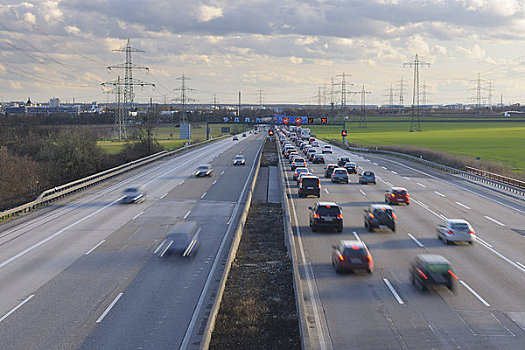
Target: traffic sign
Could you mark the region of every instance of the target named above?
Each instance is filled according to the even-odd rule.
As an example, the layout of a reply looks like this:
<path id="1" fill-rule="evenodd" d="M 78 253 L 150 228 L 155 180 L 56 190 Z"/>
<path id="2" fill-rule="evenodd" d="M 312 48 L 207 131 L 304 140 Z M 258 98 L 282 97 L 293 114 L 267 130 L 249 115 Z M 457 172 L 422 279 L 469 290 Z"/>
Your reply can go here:
<path id="1" fill-rule="evenodd" d="M 289 118 L 287 117 L 283 117 L 283 119 L 282 120 L 284 124 L 288 124 L 289 122 Z"/>
<path id="2" fill-rule="evenodd" d="M 327 118 L 325 117 L 326 118 L 321 118 L 321 124 L 327 124 Z"/>
<path id="3" fill-rule="evenodd" d="M 341 136 L 344 137 L 348 136 L 347 135 L 347 131 L 343 129 L 341 132 Z"/>
<path id="4" fill-rule="evenodd" d="M 307 117 L 307 122 L 310 124 L 314 123 L 314 118 L 310 117 L 308 119 Z"/>
<path id="5" fill-rule="evenodd" d="M 273 136 L 274 134 L 273 130 L 269 130 L 268 134 L 269 136 Z"/>
<path id="6" fill-rule="evenodd" d="M 301 124 L 301 117 L 296 117 L 295 120 L 296 125 L 297 124 Z"/>

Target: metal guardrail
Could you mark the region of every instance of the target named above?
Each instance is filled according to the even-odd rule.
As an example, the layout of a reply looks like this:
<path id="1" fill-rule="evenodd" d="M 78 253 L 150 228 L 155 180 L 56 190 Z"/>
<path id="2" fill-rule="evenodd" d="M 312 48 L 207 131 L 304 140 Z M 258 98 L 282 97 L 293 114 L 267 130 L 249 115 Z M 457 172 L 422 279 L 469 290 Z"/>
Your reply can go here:
<path id="1" fill-rule="evenodd" d="M 380 154 L 394 156 L 394 157 L 407 159 L 424 165 L 430 167 L 444 171 L 452 174 L 459 175 L 468 179 L 480 182 L 523 196 L 525 196 L 525 183 L 523 183 L 523 187 L 518 187 L 513 183 L 500 181 L 495 177 L 490 178 L 483 175 L 461 170 L 423 159 L 422 157 L 416 157 L 402 153 L 377 149 L 358 148 L 339 144 L 340 146 L 344 147 L 353 152 L 367 153 Z M 325 140 L 329 142 L 334 140 Z M 504 178 L 500 175 L 497 175 L 501 178 Z M 486 174 L 487 172 L 481 171 Z"/>
<path id="2" fill-rule="evenodd" d="M 525 181 L 520 180 L 507 177 L 502 175 L 479 169 L 467 166 L 465 168 L 468 173 L 477 175 L 509 185 L 525 190 Z"/>
<path id="3" fill-rule="evenodd" d="M 35 200 L 7 210 L 0 212 L 0 220 L 16 216 L 36 209 L 41 206 L 70 194 L 81 190 L 118 175 L 136 168 L 150 163 L 164 157 L 173 155 L 215 141 L 229 137 L 229 135 L 214 139 L 208 140 L 184 147 L 171 151 L 164 151 L 142 158 L 127 163 L 78 180 L 43 191 Z"/>

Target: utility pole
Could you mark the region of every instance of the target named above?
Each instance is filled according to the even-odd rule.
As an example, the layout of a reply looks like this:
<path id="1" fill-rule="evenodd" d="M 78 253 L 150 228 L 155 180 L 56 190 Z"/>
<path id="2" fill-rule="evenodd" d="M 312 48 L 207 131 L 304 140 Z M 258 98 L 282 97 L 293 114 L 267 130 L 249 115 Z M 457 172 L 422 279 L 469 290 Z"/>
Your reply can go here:
<path id="1" fill-rule="evenodd" d="M 346 88 L 346 76 L 344 71 L 342 74 L 343 75 L 337 75 L 337 77 L 341 77 L 341 84 L 340 82 L 341 88 L 341 107 L 342 109 L 346 108 L 346 97 L 347 93 Z M 354 84 L 349 84 L 352 85 Z"/>
<path id="2" fill-rule="evenodd" d="M 399 87 L 399 104 L 401 111 L 404 109 L 404 83 L 403 76 L 401 76 Z"/>
<path id="3" fill-rule="evenodd" d="M 263 109 L 263 90 L 258 90 L 258 95 L 259 93 L 258 100 L 260 109 Z"/>
<path id="4" fill-rule="evenodd" d="M 492 96 L 493 98 L 492 91 L 492 80 L 489 80 L 489 90 L 488 101 L 489 109 L 492 110 Z"/>
<path id="5" fill-rule="evenodd" d="M 318 92 L 317 96 L 318 100 L 318 103 L 319 109 L 322 105 L 322 99 L 321 90 L 321 86 L 318 87 Z"/>
<path id="6" fill-rule="evenodd" d="M 184 124 L 184 125 L 188 124 L 188 120 L 186 114 L 186 102 L 193 101 L 196 99 L 188 98 L 187 93 L 190 91 L 195 91 L 195 89 L 191 88 L 189 88 L 186 84 L 186 80 L 191 80 L 191 78 L 186 77 L 183 73 L 183 75 L 175 80 L 181 80 L 181 87 L 179 88 L 174 89 L 174 91 L 180 91 L 180 98 L 174 99 L 181 102 L 182 107 L 180 121 L 180 125 Z"/>
<path id="7" fill-rule="evenodd" d="M 239 91 L 238 94 L 238 114 L 237 114 L 240 119 L 241 107 L 241 91 Z"/>
<path id="8" fill-rule="evenodd" d="M 213 110 L 215 111 L 217 108 L 217 97 L 215 93 L 214 95 Z"/>
<path id="9" fill-rule="evenodd" d="M 362 87 L 361 91 L 351 92 L 353 94 L 360 94 L 361 96 L 361 116 L 359 124 L 359 128 L 367 128 L 366 113 L 366 94 L 371 94 L 371 92 L 365 90 L 365 85 L 362 85 Z"/>
<path id="10" fill-rule="evenodd" d="M 425 66 L 429 66 L 431 64 L 420 61 L 416 53 L 415 60 L 412 62 L 406 63 L 402 66 L 414 66 L 414 82 L 413 93 L 412 112 L 410 132 L 417 131 L 421 131 L 420 116 L 419 91 L 419 68 Z"/>
<path id="11" fill-rule="evenodd" d="M 331 100 L 331 104 L 330 102 L 331 108 L 330 113 L 330 117 L 333 121 L 334 113 L 334 80 L 332 76 L 331 79 L 331 94 L 330 92 Z"/>
<path id="12" fill-rule="evenodd" d="M 478 76 L 476 80 L 472 80 L 469 82 L 476 82 L 477 84 L 476 88 L 470 89 L 472 90 L 476 90 L 476 102 L 477 114 L 478 118 L 480 116 L 482 101 L 481 91 L 483 90 L 481 84 L 483 80 L 480 77 L 480 73 L 478 73 Z"/>

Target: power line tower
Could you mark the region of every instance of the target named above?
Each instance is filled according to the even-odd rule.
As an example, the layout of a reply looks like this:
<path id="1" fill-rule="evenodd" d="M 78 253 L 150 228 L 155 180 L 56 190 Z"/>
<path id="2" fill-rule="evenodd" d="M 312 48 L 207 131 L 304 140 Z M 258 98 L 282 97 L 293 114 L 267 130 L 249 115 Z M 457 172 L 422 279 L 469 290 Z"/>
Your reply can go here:
<path id="1" fill-rule="evenodd" d="M 493 106 L 492 101 L 493 96 L 492 91 L 492 80 L 489 80 L 489 89 L 488 87 L 489 92 L 488 97 L 488 102 L 489 108 L 491 111 Z"/>
<path id="2" fill-rule="evenodd" d="M 484 80 L 480 78 L 480 73 L 478 73 L 478 75 L 477 79 L 469 81 L 471 82 L 475 82 L 477 85 L 476 87 L 471 89 L 472 90 L 476 90 L 476 100 L 477 116 L 480 116 L 481 110 L 482 100 L 481 91 L 485 89 L 482 88 L 482 83 Z"/>
<path id="3" fill-rule="evenodd" d="M 115 118 L 114 123 L 114 127 L 116 135 L 119 141 L 127 140 L 127 136 L 125 114 L 125 107 L 123 103 L 122 92 L 122 87 L 123 85 L 119 74 L 116 81 L 101 83 L 102 86 L 107 87 L 106 85 L 111 85 L 114 87 L 111 89 L 106 91 L 107 94 L 113 93 L 115 94 L 116 108 Z"/>
<path id="4" fill-rule="evenodd" d="M 322 101 L 321 86 L 318 87 L 318 92 L 316 96 L 318 101 L 318 107 L 321 107 L 322 105 Z"/>
<path id="5" fill-rule="evenodd" d="M 413 93 L 412 112 L 410 132 L 417 131 L 421 131 L 420 116 L 419 91 L 419 67 L 429 66 L 431 64 L 420 61 L 416 53 L 415 60 L 412 62 L 406 63 L 402 66 L 414 66 L 414 80 Z"/>
<path id="6" fill-rule="evenodd" d="M 241 91 L 239 91 L 238 94 L 238 113 L 237 115 L 240 119 L 241 107 Z"/>
<path id="7" fill-rule="evenodd" d="M 175 100 L 181 102 L 182 111 L 181 112 L 180 124 L 188 124 L 188 120 L 186 114 L 186 103 L 190 101 L 196 101 L 196 100 L 188 97 L 187 94 L 190 91 L 195 91 L 195 89 L 191 88 L 189 88 L 186 84 L 186 80 L 191 80 L 191 78 L 186 77 L 183 73 L 183 75 L 175 80 L 181 80 L 181 87 L 179 88 L 174 89 L 174 91 L 180 91 L 180 98 L 176 98 Z"/>
<path id="8" fill-rule="evenodd" d="M 402 75 L 400 80 L 399 87 L 399 107 L 402 111 L 404 107 L 404 82 L 403 77 Z"/>
<path id="9" fill-rule="evenodd" d="M 260 109 L 263 109 L 263 90 L 258 90 L 258 102 Z"/>
<path id="10" fill-rule="evenodd" d="M 343 110 L 346 106 L 346 99 L 347 95 L 346 84 L 347 86 L 346 80 L 346 76 L 344 71 L 341 75 L 337 75 L 337 77 L 341 77 L 341 83 L 336 85 L 340 85 L 341 87 L 341 107 Z M 352 86 L 354 84 L 348 83 Z"/>
<path id="11" fill-rule="evenodd" d="M 360 94 L 361 96 L 361 117 L 359 123 L 359 128 L 367 128 L 366 113 L 366 94 L 371 94 L 371 92 L 365 90 L 365 85 L 363 85 L 361 91 L 350 92 L 353 94 Z"/>
<path id="12" fill-rule="evenodd" d="M 334 115 L 334 80 L 332 76 L 331 78 L 331 84 L 330 101 L 331 99 L 330 106 L 331 106 L 330 115 L 331 119 L 333 119 Z"/>
<path id="13" fill-rule="evenodd" d="M 132 63 L 131 53 L 144 53 L 145 51 L 131 47 L 129 38 L 127 44 L 124 48 L 112 50 L 118 52 L 125 52 L 126 58 L 125 63 L 111 66 L 108 67 L 109 70 L 114 69 L 124 69 L 125 73 L 124 82 L 118 83 L 124 86 L 123 99 L 124 108 L 127 113 L 132 110 L 134 106 L 134 86 L 150 86 L 155 87 L 155 84 L 133 78 L 133 69 L 141 69 L 149 71 L 148 67 L 143 66 Z"/>

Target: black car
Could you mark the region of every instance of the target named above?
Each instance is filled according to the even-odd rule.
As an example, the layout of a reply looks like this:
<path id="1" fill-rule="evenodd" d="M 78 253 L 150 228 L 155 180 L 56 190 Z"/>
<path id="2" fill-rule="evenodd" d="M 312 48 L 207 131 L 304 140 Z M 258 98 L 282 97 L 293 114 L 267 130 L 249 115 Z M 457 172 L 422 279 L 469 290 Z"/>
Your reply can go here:
<path id="1" fill-rule="evenodd" d="M 121 203 L 125 204 L 138 203 L 139 203 L 145 200 L 145 192 L 141 186 L 136 186 L 132 187 L 129 187 L 124 190 L 124 196 L 121 200 Z"/>
<path id="2" fill-rule="evenodd" d="M 174 255 L 185 257 L 191 257 L 198 249 L 200 229 L 195 221 L 185 221 L 177 223 L 166 237 L 160 248 L 160 257 Z"/>
<path id="3" fill-rule="evenodd" d="M 346 162 L 343 167 L 346 169 L 349 174 L 357 174 L 357 165 L 355 163 L 351 162 Z"/>
<path id="4" fill-rule="evenodd" d="M 440 255 L 430 254 L 422 254 L 417 256 L 411 264 L 410 271 L 412 284 L 422 291 L 426 290 L 428 286 L 435 285 L 446 285 L 450 290 L 454 290 L 457 277 L 454 273 L 449 261 Z"/>
<path id="5" fill-rule="evenodd" d="M 337 169 L 338 165 L 336 164 L 328 164 L 325 168 L 325 172 L 324 176 L 327 178 L 331 178 L 333 172 L 336 167 Z"/>
<path id="6" fill-rule="evenodd" d="M 320 196 L 320 189 L 321 187 L 319 178 L 315 176 L 308 175 L 304 175 L 299 182 L 298 187 L 298 193 L 299 197 L 306 197 L 309 195 L 313 195 L 319 198 Z"/>
<path id="7" fill-rule="evenodd" d="M 320 163 L 324 164 L 325 163 L 325 159 L 323 155 L 321 154 L 314 154 L 313 158 L 312 159 L 312 163 L 316 164 Z"/>
<path id="8" fill-rule="evenodd" d="M 391 207 L 387 205 L 376 204 L 372 204 L 369 208 L 364 210 L 364 226 L 369 230 L 367 231 L 372 231 L 376 228 L 386 229 L 387 228 L 391 229 L 394 233 L 396 230 L 396 220 L 397 218 Z"/>
<path id="9" fill-rule="evenodd" d="M 343 156 L 338 159 L 338 166 L 343 167 L 347 162 L 351 162 L 350 161 L 349 157 Z"/>
<path id="10" fill-rule="evenodd" d="M 309 207 L 310 211 L 310 216 L 309 223 L 311 228 L 314 233 L 320 228 L 335 228 L 338 232 L 342 232 L 343 228 L 343 216 L 342 211 L 339 205 L 334 202 L 317 202 L 314 207 Z"/>

